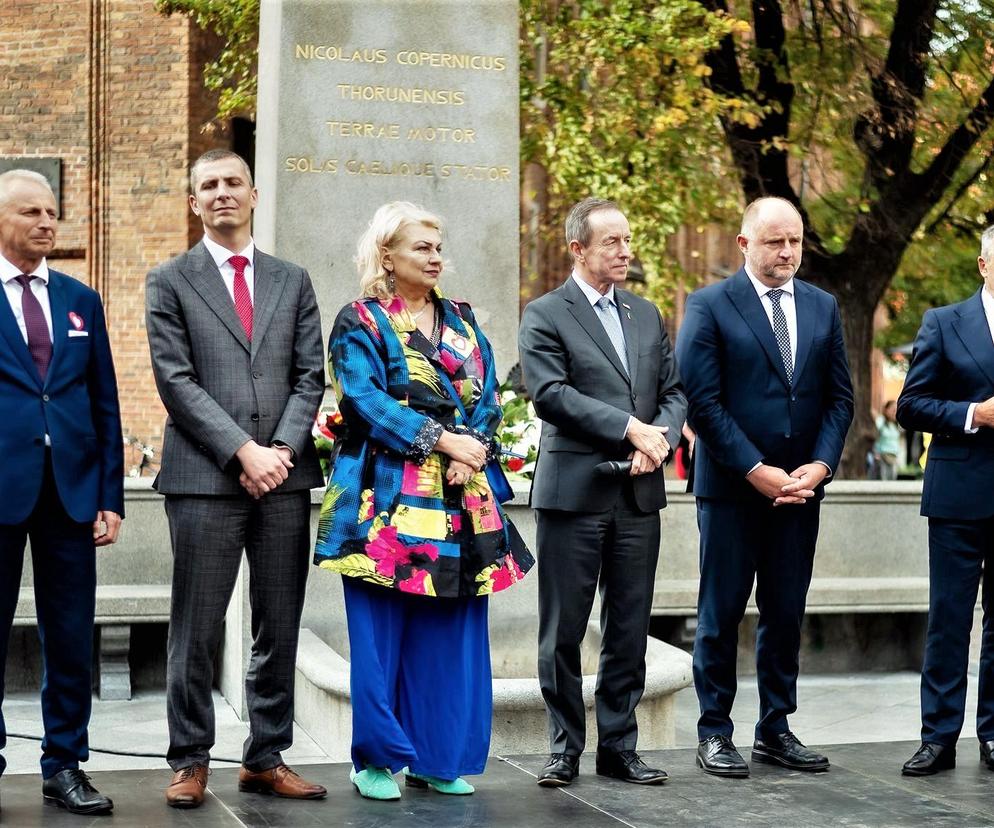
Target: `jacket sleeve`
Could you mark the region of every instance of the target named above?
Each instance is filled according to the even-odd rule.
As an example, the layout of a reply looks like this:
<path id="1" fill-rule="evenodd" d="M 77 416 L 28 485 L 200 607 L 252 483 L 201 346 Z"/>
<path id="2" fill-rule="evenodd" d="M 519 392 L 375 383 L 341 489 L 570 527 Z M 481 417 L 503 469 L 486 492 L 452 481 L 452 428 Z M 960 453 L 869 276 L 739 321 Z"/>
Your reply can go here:
<path id="1" fill-rule="evenodd" d="M 937 311 L 931 308 L 924 315 L 922 324 L 915 340 L 911 362 L 905 383 L 897 403 L 897 421 L 906 429 L 937 434 L 964 434 L 967 414 L 971 402 L 945 400 L 943 378 L 944 346 L 941 326 Z"/>
<path id="2" fill-rule="evenodd" d="M 812 460 L 824 462 L 833 472 L 837 471 L 845 443 L 846 436 L 854 416 L 854 400 L 848 361 L 843 336 L 840 311 L 837 301 L 832 298 L 833 314 L 832 339 L 828 368 L 827 385 L 823 393 L 824 413 Z"/>
<path id="3" fill-rule="evenodd" d="M 710 306 L 696 292 L 687 299 L 684 319 L 677 338 L 676 355 L 688 401 L 688 420 L 717 462 L 744 478 L 755 465 L 763 461 L 763 455 L 742 430 L 722 403 L 722 369 L 720 332 Z"/>
<path id="4" fill-rule="evenodd" d="M 355 305 L 348 305 L 338 314 L 329 344 L 329 367 L 342 415 L 350 429 L 357 429 L 371 440 L 422 464 L 433 449 L 443 430 L 438 422 L 408 407 L 388 392 L 385 359 L 381 350 L 383 334 L 376 329 L 374 323 L 361 320 Z"/>
<path id="5" fill-rule="evenodd" d="M 687 416 L 688 403 L 683 388 L 674 352 L 661 317 L 657 310 L 656 315 L 661 341 L 661 349 L 659 373 L 657 384 L 657 412 L 652 421 L 652 425 L 669 427 L 666 436 L 667 440 L 674 449 L 679 441 L 683 426 Z"/>
<path id="6" fill-rule="evenodd" d="M 87 371 L 87 382 L 92 417 L 98 442 L 101 461 L 98 510 L 108 510 L 124 516 L 123 480 L 124 476 L 123 438 L 116 377 L 103 308 L 97 297 L 94 303 L 93 323 L 91 330 L 92 348 Z"/>
<path id="7" fill-rule="evenodd" d="M 239 448 L 253 438 L 235 422 L 228 412 L 201 387 L 193 361 L 192 352 L 182 307 L 165 268 L 157 268 L 149 273 L 146 282 L 146 325 L 154 377 L 161 400 L 174 423 L 195 441 L 207 447 L 219 467 L 224 470 Z"/>
<path id="8" fill-rule="evenodd" d="M 619 446 L 623 443 L 630 415 L 626 412 L 577 390 L 570 382 L 568 350 L 556 326 L 546 311 L 533 302 L 525 307 L 519 332 L 519 353 L 524 380 L 539 418 L 582 438 Z"/>
<path id="9" fill-rule="evenodd" d="M 320 316 L 317 302 L 311 282 L 306 271 L 302 271 L 293 345 L 293 357 L 290 374 L 290 394 L 272 438 L 272 442 L 281 442 L 291 447 L 298 457 L 311 437 L 312 426 L 324 393 L 324 367 Z"/>

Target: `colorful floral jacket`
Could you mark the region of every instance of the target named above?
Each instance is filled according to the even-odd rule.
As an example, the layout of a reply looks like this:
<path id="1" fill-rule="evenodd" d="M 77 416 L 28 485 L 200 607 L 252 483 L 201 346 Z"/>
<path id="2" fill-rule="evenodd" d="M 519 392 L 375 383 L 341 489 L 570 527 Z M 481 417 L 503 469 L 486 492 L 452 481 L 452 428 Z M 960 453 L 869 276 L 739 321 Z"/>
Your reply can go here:
<path id="1" fill-rule="evenodd" d="M 450 485 L 444 477 L 449 458 L 432 450 L 443 429 L 468 432 L 488 446 L 488 458 L 497 456 L 494 435 L 502 416 L 491 347 L 477 325 L 469 304 L 434 297 L 437 312 L 443 314 L 438 347 L 420 332 L 401 297 L 388 303 L 366 298 L 343 308 L 336 320 L 329 343 L 330 369 L 345 427 L 322 507 L 314 559 L 317 566 L 390 588 L 428 596 L 457 597 L 484 595 L 507 588 L 522 578 L 535 562 L 493 493 L 508 488 L 496 461 L 463 485 Z M 457 405 L 449 391 L 455 391 L 462 405 Z"/>

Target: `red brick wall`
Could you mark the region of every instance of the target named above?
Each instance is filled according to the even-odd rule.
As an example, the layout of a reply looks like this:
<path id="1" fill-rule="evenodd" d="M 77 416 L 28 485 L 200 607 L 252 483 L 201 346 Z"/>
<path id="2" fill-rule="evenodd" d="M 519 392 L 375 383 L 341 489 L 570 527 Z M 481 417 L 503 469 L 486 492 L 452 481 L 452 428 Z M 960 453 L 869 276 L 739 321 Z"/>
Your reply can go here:
<path id="1" fill-rule="evenodd" d="M 155 12 L 153 0 L 79 0 L 56 3 L 22 0 L 0 3 L 0 152 L 5 156 L 58 156 L 63 163 L 62 210 L 54 266 L 100 289 L 106 306 L 118 377 L 125 433 L 158 447 L 165 417 L 151 375 L 143 317 L 145 275 L 149 269 L 184 250 L 199 236 L 188 220 L 186 172 L 190 161 L 210 146 L 226 145 L 227 134 L 201 132 L 201 126 L 210 119 L 215 103 L 202 89 L 202 63 L 216 54 L 217 46 L 182 17 L 165 18 Z"/>

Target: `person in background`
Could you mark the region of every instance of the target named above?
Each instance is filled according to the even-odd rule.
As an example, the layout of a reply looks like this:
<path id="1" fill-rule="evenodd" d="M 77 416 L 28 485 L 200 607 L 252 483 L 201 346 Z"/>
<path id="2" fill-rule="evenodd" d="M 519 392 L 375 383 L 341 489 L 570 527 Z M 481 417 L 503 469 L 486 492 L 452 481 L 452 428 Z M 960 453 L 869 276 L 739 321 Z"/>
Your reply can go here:
<path id="1" fill-rule="evenodd" d="M 322 507 L 314 563 L 342 576 L 350 643 L 353 785 L 364 798 L 393 801 L 402 795 L 393 774 L 403 770 L 406 785 L 452 795 L 471 795 L 475 788 L 462 777 L 483 773 L 488 756 L 492 719 L 492 688 L 488 626 L 488 597 L 519 582 L 535 562 L 499 504 L 510 499 L 510 490 L 497 461 L 499 447 L 494 435 L 502 417 L 492 349 L 468 303 L 443 298 L 438 288 L 443 269 L 441 219 L 413 204 L 397 201 L 379 207 L 357 247 L 361 297 L 340 310 L 329 340 L 330 370 L 345 428 Z"/>
<path id="2" fill-rule="evenodd" d="M 929 614 L 921 682 L 921 745 L 902 768 L 903 775 L 924 776 L 955 767 L 957 742 L 964 722 L 971 632 L 979 585 L 984 609 L 981 645 L 976 729 L 981 763 L 994 772 L 994 561 L 994 311 L 994 226 L 983 231 L 978 266 L 984 283 L 974 295 L 960 303 L 926 311 L 916 339 L 907 378 L 897 404 L 897 421 L 905 428 L 930 433 L 920 513 L 928 518 L 929 548 Z"/>
<path id="3" fill-rule="evenodd" d="M 310 551 L 310 488 L 325 482 L 310 432 L 325 388 L 319 310 L 307 271 L 256 249 L 251 233 L 252 213 L 258 198 L 247 163 L 233 152 L 221 149 L 206 152 L 191 166 L 189 205 L 203 223 L 204 238 L 188 251 L 149 272 L 146 284 L 146 325 L 156 385 L 167 413 L 160 472 L 154 485 L 164 496 L 174 559 L 167 665 L 168 762 L 175 773 L 165 795 L 168 806 L 189 809 L 203 804 L 215 734 L 212 690 L 215 656 L 244 552 L 250 574 L 252 650 L 245 683 L 249 725 L 239 776 L 239 790 L 305 800 L 325 797 L 326 789 L 302 778 L 284 762 L 282 753 L 292 745 L 296 651 Z"/>
<path id="4" fill-rule="evenodd" d="M 123 516 L 123 443 L 116 378 L 102 304 L 96 291 L 48 266 L 46 258 L 56 245 L 56 199 L 46 179 L 36 172 L 18 169 L 0 175 L 0 279 L 4 285 L 0 302 L 0 512 L 0 698 L 12 622 L 17 604 L 26 542 L 30 539 L 38 626 L 44 667 L 41 699 L 44 728 L 41 761 L 43 798 L 79 815 L 111 813 L 114 802 L 96 790 L 78 764 L 88 759 L 87 731 L 91 709 L 92 652 L 96 585 L 96 547 L 115 543 Z M 0 749 L 6 745 L 6 727 L 0 714 Z M 0 776 L 7 764 L 0 755 Z"/>
<path id="5" fill-rule="evenodd" d="M 632 255 L 629 221 L 615 202 L 590 197 L 574 205 L 565 220 L 565 239 L 574 267 L 562 286 L 526 305 L 518 335 L 524 380 L 543 428 L 529 503 L 536 510 L 539 569 L 539 679 L 548 714 L 550 755 L 536 780 L 541 787 L 569 786 L 577 775 L 586 740 L 586 718 L 582 687 L 581 648 L 598 585 L 601 597 L 601 650 L 595 695 L 597 730 L 596 773 L 643 786 L 665 783 L 668 773 L 645 763 L 636 751 L 638 735 L 636 709 L 645 689 L 645 657 L 660 538 L 660 510 L 667 504 L 662 468 L 686 418 L 686 403 L 670 342 L 657 307 L 623 288 Z M 603 466 L 614 469 L 616 474 L 602 474 Z"/>
<path id="6" fill-rule="evenodd" d="M 892 481 L 897 479 L 898 458 L 900 451 L 900 442 L 901 430 L 896 420 L 897 401 L 890 400 L 885 403 L 882 414 L 876 418 L 877 437 L 873 446 L 874 472 L 874 478 L 879 480 Z"/>
<path id="7" fill-rule="evenodd" d="M 802 257 L 804 222 L 796 207 L 784 198 L 767 197 L 754 200 L 744 211 L 737 242 L 744 259 L 743 269 L 721 282 L 697 290 L 689 297 L 675 350 L 689 401 L 688 421 L 697 434 L 693 483 L 700 533 L 700 590 L 693 666 L 699 705 L 697 764 L 707 773 L 722 777 L 747 777 L 751 770 L 734 745 L 731 712 L 735 696 L 738 629 L 754 586 L 759 614 L 756 637 L 756 665 L 760 703 L 751 757 L 754 761 L 809 773 L 828 770 L 829 758 L 805 746 L 789 729 L 788 717 L 795 712 L 801 629 L 813 567 L 823 489 L 838 467 L 855 408 L 838 304 L 833 296 L 795 277 Z"/>

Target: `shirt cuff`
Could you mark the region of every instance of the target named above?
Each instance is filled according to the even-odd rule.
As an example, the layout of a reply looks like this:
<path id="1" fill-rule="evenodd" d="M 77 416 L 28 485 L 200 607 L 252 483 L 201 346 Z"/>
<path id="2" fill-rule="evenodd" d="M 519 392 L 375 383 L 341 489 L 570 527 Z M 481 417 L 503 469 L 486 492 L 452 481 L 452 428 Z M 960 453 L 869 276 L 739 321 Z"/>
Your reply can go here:
<path id="1" fill-rule="evenodd" d="M 410 447 L 406 453 L 406 457 L 417 465 L 423 465 L 430 455 L 444 430 L 441 424 L 428 418 L 415 437 Z"/>
<path id="2" fill-rule="evenodd" d="M 296 454 L 293 447 L 281 441 L 273 441 L 271 445 L 274 448 L 279 448 L 286 449 L 290 452 L 291 458 L 290 456 L 291 461 L 295 460 Z"/>
<path id="3" fill-rule="evenodd" d="M 973 434 L 977 433 L 979 429 L 973 426 L 974 414 L 978 403 L 971 403 L 968 407 L 964 431 L 968 434 Z"/>
<path id="4" fill-rule="evenodd" d="M 824 466 L 827 470 L 827 474 L 826 479 L 833 478 L 833 471 L 831 467 L 826 462 L 816 459 L 812 461 Z"/>
<path id="5" fill-rule="evenodd" d="M 622 439 L 626 439 L 628 435 L 628 432 L 631 426 L 636 419 L 634 416 L 630 415 L 626 426 L 624 434 L 622 435 Z"/>
<path id="6" fill-rule="evenodd" d="M 747 472 L 745 476 L 747 477 L 753 472 L 761 466 L 763 465 L 762 461 L 759 461 Z"/>

